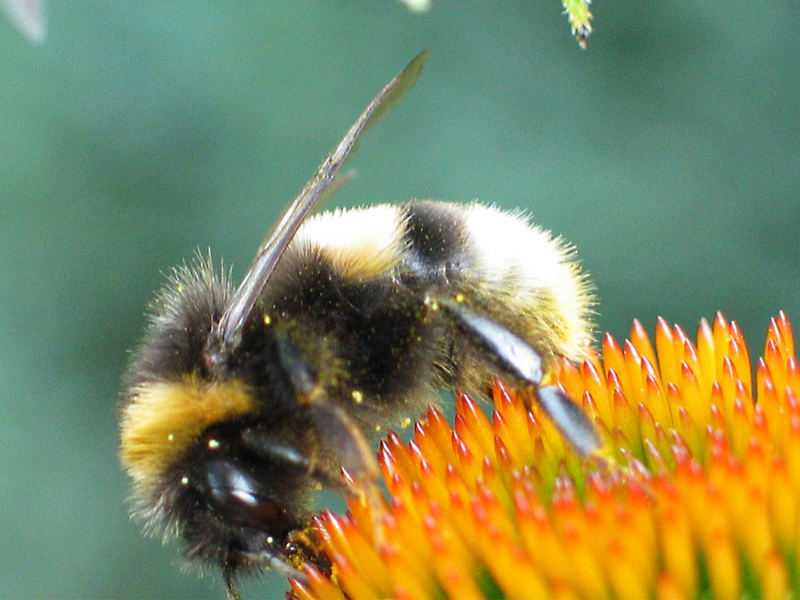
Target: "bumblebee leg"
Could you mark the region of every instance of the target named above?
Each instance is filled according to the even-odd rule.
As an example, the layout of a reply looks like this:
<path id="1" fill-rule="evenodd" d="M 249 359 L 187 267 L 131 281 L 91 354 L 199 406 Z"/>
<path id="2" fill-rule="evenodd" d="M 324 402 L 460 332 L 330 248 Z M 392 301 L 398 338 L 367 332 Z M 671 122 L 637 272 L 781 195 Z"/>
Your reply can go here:
<path id="1" fill-rule="evenodd" d="M 543 362 L 541 354 L 526 340 L 496 321 L 460 302 L 449 299 L 436 301 L 450 316 L 461 333 L 482 350 L 485 359 L 494 366 L 498 374 L 524 386 L 534 388 L 540 405 L 565 438 L 579 454 L 586 456 L 601 446 L 600 439 L 591 422 L 575 403 L 557 385 L 540 386 L 543 376 Z"/>
<path id="2" fill-rule="evenodd" d="M 343 409 L 329 403 L 319 403 L 309 407 L 315 414 L 315 423 L 322 437 L 326 442 L 320 447 L 337 449 L 335 454 L 326 453 L 312 460 L 311 475 L 330 489 L 338 491 L 340 494 L 354 496 L 369 508 L 376 539 L 381 542 L 381 520 L 385 510 L 385 503 L 380 489 L 376 481 L 379 471 L 375 455 L 361 430 L 348 416 Z"/>
<path id="3" fill-rule="evenodd" d="M 226 587 L 226 594 L 229 600 L 241 600 L 241 596 L 238 591 L 234 580 L 234 576 L 235 569 L 228 564 L 224 564 L 222 568 L 223 579 Z"/>
<path id="4" fill-rule="evenodd" d="M 378 474 L 377 463 L 369 444 L 359 427 L 350 419 L 343 409 L 329 402 L 319 401 L 307 407 L 312 418 L 312 422 L 319 435 L 319 439 L 324 441 L 318 448 L 328 450 L 312 453 L 309 474 L 326 486 L 340 492 L 352 492 L 352 484 L 345 481 L 341 476 L 341 469 L 344 468 L 351 479 L 358 483 L 373 480 Z"/>
<path id="5" fill-rule="evenodd" d="M 601 447 L 601 441 L 592 424 L 580 408 L 557 385 L 539 386 L 535 391 L 540 405 L 562 434 L 579 454 L 586 456 L 597 450 Z"/>
<path id="6" fill-rule="evenodd" d="M 262 550 L 238 552 L 245 567 L 249 564 L 272 569 L 300 581 L 306 580 L 300 565 L 312 564 L 324 573 L 330 568 L 311 530 L 306 495 L 316 486 L 321 486 L 341 495 L 362 498 L 369 506 L 373 515 L 382 515 L 380 491 L 375 482 L 378 471 L 376 460 L 364 435 L 343 409 L 325 399 L 320 391 L 314 401 L 298 407 L 292 415 L 284 420 L 284 429 L 277 434 L 273 429 L 262 430 L 256 427 L 245 429 L 241 436 L 242 444 L 254 461 L 270 465 L 275 472 L 272 476 L 282 478 L 286 491 L 302 490 L 301 494 L 281 496 L 279 489 L 275 497 L 267 497 L 269 490 L 263 490 L 236 465 L 230 465 L 231 479 L 238 488 L 228 495 L 259 498 L 264 508 L 297 507 L 293 521 Z M 222 568 L 230 598 L 236 600 L 233 576 L 240 565 L 236 564 Z"/>
<path id="7" fill-rule="evenodd" d="M 285 576 L 290 577 L 302 582 L 307 581 L 305 574 L 286 563 L 284 559 L 279 558 L 275 556 L 263 553 L 244 553 L 253 564 L 257 564 L 263 567 L 268 568 Z M 236 586 L 236 567 L 226 563 L 222 567 L 222 573 L 223 579 L 226 589 L 226 595 L 229 600 L 243 600 Z"/>
<path id="8" fill-rule="evenodd" d="M 301 452 L 309 459 L 308 473 L 325 486 L 341 492 L 347 487 L 340 475 L 340 468 L 344 467 L 352 478 L 359 480 L 372 478 L 378 474 L 377 464 L 369 445 L 362 431 L 341 407 L 332 402 L 328 395 L 326 386 L 321 384 L 318 376 L 309 366 L 298 346 L 285 337 L 279 337 L 277 341 L 278 357 L 289 378 L 298 402 L 302 407 L 302 413 L 309 421 L 308 426 L 317 432 L 316 439 L 324 441 L 319 447 L 334 450 L 330 452 L 317 452 L 315 444 L 306 448 Z"/>
<path id="9" fill-rule="evenodd" d="M 278 338 L 278 356 L 289 377 L 297 398 L 304 407 L 304 413 L 309 417 L 310 425 L 317 433 L 314 439 L 321 441 L 304 450 L 308 461 L 308 472 L 311 477 L 329 489 L 343 495 L 357 496 L 370 507 L 375 532 L 379 531 L 377 526 L 382 513 L 383 499 L 376 482 L 379 471 L 375 456 L 361 428 L 348 415 L 345 410 L 331 401 L 327 394 L 326 387 L 321 385 L 295 345 L 285 338 Z"/>

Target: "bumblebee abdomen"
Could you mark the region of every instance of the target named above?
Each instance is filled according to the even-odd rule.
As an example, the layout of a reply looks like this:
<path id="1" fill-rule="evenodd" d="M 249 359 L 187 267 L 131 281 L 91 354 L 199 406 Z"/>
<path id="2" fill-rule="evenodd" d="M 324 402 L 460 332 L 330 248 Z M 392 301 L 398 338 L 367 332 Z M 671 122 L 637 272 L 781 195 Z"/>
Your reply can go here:
<path id="1" fill-rule="evenodd" d="M 331 265 L 331 276 L 345 285 L 374 282 L 391 284 L 393 294 L 410 293 L 420 300 L 426 295 L 461 295 L 522 334 L 547 355 L 563 355 L 573 358 L 580 357 L 591 339 L 590 320 L 592 297 L 587 279 L 574 259 L 572 248 L 545 230 L 529 223 L 523 215 L 476 203 L 465 205 L 434 201 L 414 201 L 399 205 L 384 205 L 325 213 L 312 218 L 302 226 L 289 251 L 296 259 L 284 261 L 285 269 L 295 272 L 313 250 Z M 374 299 L 387 292 L 388 287 L 369 288 Z"/>
<path id="2" fill-rule="evenodd" d="M 501 308 L 512 321 L 505 321 L 507 325 L 521 334 L 537 347 L 547 360 L 557 354 L 573 359 L 582 358 L 591 342 L 591 316 L 593 299 L 587 275 L 582 271 L 571 246 L 548 231 L 530 223 L 522 214 L 505 212 L 493 207 L 474 203 L 465 207 L 464 216 L 470 250 L 475 259 L 470 270 L 479 287 L 478 296 L 491 315 L 490 303 Z M 497 320 L 504 321 L 500 313 Z"/>
<path id="3" fill-rule="evenodd" d="M 434 301 L 437 294 L 465 302 L 520 334 L 538 349 L 547 362 L 556 354 L 576 359 L 583 355 L 591 340 L 590 314 L 592 302 L 588 281 L 575 260 L 571 247 L 545 230 L 532 224 L 520 213 L 507 212 L 475 202 L 465 205 L 416 200 L 403 206 L 406 217 L 406 250 L 404 267 L 426 285 L 434 287 L 425 291 Z M 455 364 L 456 369 L 476 366 Z"/>

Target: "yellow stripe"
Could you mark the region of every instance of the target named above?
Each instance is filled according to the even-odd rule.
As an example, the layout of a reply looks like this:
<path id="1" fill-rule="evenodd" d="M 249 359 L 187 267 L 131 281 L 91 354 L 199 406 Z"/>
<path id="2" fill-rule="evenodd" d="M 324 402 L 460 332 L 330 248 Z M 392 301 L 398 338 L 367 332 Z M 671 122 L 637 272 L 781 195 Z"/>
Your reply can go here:
<path id="1" fill-rule="evenodd" d="M 121 430 L 121 460 L 140 489 L 147 489 L 156 484 L 158 478 L 183 450 L 187 448 L 210 425 L 254 411 L 255 403 L 252 393 L 243 382 L 236 380 L 214 383 L 201 382 L 198 377 L 190 375 L 178 381 L 145 383 L 135 390 L 132 398 L 123 411 Z"/>

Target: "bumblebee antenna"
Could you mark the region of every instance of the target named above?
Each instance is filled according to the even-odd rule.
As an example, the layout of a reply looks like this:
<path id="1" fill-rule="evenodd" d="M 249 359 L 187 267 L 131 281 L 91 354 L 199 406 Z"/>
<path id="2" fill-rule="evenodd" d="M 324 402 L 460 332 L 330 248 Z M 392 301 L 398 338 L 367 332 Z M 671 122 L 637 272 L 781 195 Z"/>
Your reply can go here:
<path id="1" fill-rule="evenodd" d="M 424 51 L 418 55 L 375 96 L 341 140 L 322 162 L 314 174 L 278 220 L 274 228 L 265 238 L 258 250 L 254 259 L 212 334 L 206 356 L 208 366 L 214 369 L 224 363 L 227 356 L 240 344 L 243 330 L 256 303 L 273 273 L 277 264 L 303 221 L 326 197 L 325 192 L 334 181 L 342 166 L 354 151 L 362 135 L 376 122 L 391 110 L 415 83 L 428 56 L 428 51 Z"/>

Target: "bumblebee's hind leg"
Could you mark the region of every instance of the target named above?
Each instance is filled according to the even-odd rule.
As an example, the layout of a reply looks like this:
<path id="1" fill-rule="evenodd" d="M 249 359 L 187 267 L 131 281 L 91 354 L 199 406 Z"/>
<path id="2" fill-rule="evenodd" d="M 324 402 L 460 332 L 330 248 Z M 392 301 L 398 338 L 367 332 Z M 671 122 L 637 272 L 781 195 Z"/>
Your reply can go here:
<path id="1" fill-rule="evenodd" d="M 585 456 L 600 448 L 601 444 L 598 434 L 590 421 L 579 407 L 556 385 L 540 386 L 544 373 L 543 358 L 533 345 L 504 325 L 457 300 L 445 298 L 435 300 L 439 308 L 450 317 L 458 331 L 480 350 L 483 359 L 490 364 L 501 378 L 507 378 L 516 384 L 534 389 L 540 405 L 564 437 L 579 454 Z"/>

